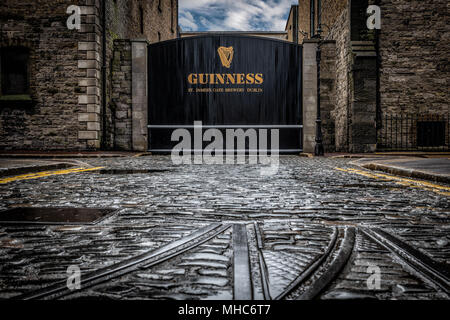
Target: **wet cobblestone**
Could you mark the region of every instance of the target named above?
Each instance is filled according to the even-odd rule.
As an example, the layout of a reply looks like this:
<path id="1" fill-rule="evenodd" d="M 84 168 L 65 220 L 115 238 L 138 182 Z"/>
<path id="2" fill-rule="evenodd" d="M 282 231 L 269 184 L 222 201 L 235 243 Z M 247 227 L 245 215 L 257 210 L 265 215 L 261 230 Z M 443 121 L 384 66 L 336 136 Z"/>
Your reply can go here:
<path id="1" fill-rule="evenodd" d="M 431 191 L 340 171 L 335 168 L 353 168 L 348 159 L 315 159 L 290 156 L 282 157 L 278 175 L 261 177 L 257 165 L 195 165 L 173 166 L 169 157 L 153 156 L 139 158 L 94 159 L 86 160 L 90 165 L 110 169 L 136 170 L 149 169 L 151 173 L 123 174 L 101 174 L 95 171 L 11 182 L 0 186 L 0 209 L 29 206 L 38 207 L 103 207 L 118 208 L 118 213 L 96 225 L 65 226 L 27 225 L 0 225 L 0 298 L 9 298 L 41 288 L 58 280 L 66 279 L 68 265 L 78 265 L 84 274 L 158 248 L 183 237 L 213 222 L 246 223 L 251 243 L 257 240 L 252 227 L 255 221 L 259 223 L 263 244 L 262 253 L 267 265 L 270 293 L 273 298 L 283 291 L 309 263 L 325 252 L 335 227 L 377 227 L 387 231 L 450 269 L 450 208 L 448 197 Z M 231 231 L 226 231 L 203 245 L 154 267 L 135 272 L 67 298 L 85 297 L 173 299 L 231 299 L 233 295 Z M 449 298 L 423 281 L 385 249 L 372 244 L 357 232 L 354 250 L 347 266 L 322 297 L 338 299 L 351 297 L 393 299 Z M 382 275 L 382 290 L 375 292 L 367 290 L 364 279 L 368 276 L 362 266 L 367 260 L 380 265 L 385 271 Z M 254 297 L 260 299 L 263 291 L 260 269 L 252 267 Z M 257 266 L 257 247 L 250 244 L 252 266 Z M 337 255 L 333 252 L 330 259 Z"/>

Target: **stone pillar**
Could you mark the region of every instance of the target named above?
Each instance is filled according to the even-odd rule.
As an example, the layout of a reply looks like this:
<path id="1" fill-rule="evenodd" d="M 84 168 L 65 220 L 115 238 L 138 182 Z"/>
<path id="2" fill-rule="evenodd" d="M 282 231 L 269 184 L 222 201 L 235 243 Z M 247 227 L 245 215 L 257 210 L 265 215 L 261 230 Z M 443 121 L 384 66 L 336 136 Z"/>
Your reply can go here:
<path id="1" fill-rule="evenodd" d="M 321 114 L 322 124 L 323 144 L 325 152 L 329 153 L 336 151 L 335 142 L 335 123 L 333 113 L 336 103 L 336 45 L 335 41 L 324 40 L 326 41 L 322 41 L 321 48 L 322 53 L 321 58 L 321 77 L 320 81 L 321 87 Z"/>
<path id="2" fill-rule="evenodd" d="M 148 148 L 148 141 L 147 137 L 148 133 L 147 126 L 148 91 L 148 59 L 147 61 L 148 43 L 146 40 L 132 40 L 131 48 L 132 54 L 132 148 L 136 151 L 146 151 Z"/>
<path id="3" fill-rule="evenodd" d="M 133 150 L 132 141 L 132 70 L 131 41 L 126 39 L 122 40 L 114 40 L 114 51 L 112 65 L 112 96 L 111 100 L 113 105 L 115 106 L 114 122 L 114 147 L 118 150 L 124 150 L 129 151 Z"/>
<path id="4" fill-rule="evenodd" d="M 317 66 L 316 57 L 317 41 L 304 41 L 303 46 L 303 79 L 302 77 L 303 85 L 303 151 L 307 153 L 313 153 L 315 145 L 315 134 L 317 111 Z"/>
<path id="5" fill-rule="evenodd" d="M 80 41 L 78 41 L 78 54 L 79 58 L 78 63 L 79 75 L 78 84 L 83 94 L 78 96 L 79 111 L 78 116 L 79 125 L 78 138 L 79 142 L 83 145 L 82 149 L 100 149 L 101 117 L 101 82 L 100 45 L 100 38 L 98 35 L 100 32 L 100 28 L 97 22 L 98 18 L 99 3 L 92 2 L 92 5 L 81 6 L 81 14 L 85 17 L 82 23 L 80 33 Z"/>

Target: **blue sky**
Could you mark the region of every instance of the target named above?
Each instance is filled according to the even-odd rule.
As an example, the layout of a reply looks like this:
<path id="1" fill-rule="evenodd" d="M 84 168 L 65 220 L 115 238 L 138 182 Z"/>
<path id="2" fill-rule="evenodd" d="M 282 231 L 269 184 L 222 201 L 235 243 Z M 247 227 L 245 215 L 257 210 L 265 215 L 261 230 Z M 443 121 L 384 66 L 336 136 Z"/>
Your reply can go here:
<path id="1" fill-rule="evenodd" d="M 298 0 L 179 0 L 179 23 L 183 31 L 232 31 L 236 30 L 247 31 L 257 30 L 272 31 L 284 31 L 287 18 L 292 4 L 298 4 Z"/>

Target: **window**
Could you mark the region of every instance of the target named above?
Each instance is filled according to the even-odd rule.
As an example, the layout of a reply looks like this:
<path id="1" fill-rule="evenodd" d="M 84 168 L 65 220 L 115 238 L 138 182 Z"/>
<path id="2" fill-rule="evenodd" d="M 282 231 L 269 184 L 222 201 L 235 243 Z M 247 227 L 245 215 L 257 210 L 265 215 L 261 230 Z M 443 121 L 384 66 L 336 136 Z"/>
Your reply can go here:
<path id="1" fill-rule="evenodd" d="M 160 13 L 162 12 L 161 1 L 162 0 L 158 0 L 158 9 Z"/>
<path id="2" fill-rule="evenodd" d="M 417 145 L 420 147 L 434 147 L 441 146 L 445 145 L 445 121 L 417 121 Z"/>
<path id="3" fill-rule="evenodd" d="M 161 34 L 162 33 L 158 32 L 158 41 L 161 41 Z"/>
<path id="4" fill-rule="evenodd" d="M 8 47 L 4 48 L 1 48 L 0 52 L 1 60 L 1 95 L 21 95 L 29 93 L 29 75 L 28 77 L 29 69 L 29 49 L 22 47 Z"/>

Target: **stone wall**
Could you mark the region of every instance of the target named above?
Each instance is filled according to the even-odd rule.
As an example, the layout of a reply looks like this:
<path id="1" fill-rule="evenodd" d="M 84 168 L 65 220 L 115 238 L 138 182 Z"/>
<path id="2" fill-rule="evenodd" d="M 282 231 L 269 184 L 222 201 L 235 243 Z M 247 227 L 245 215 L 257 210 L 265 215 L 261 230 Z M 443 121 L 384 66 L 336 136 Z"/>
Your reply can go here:
<path id="1" fill-rule="evenodd" d="M 349 85 L 350 81 L 349 76 L 351 68 L 351 64 L 350 31 L 349 11 L 346 7 L 331 27 L 327 39 L 336 41 L 336 52 L 335 79 L 336 83 L 335 92 L 334 109 L 331 113 L 331 117 L 334 118 L 335 130 L 335 145 L 336 151 L 344 151 L 348 150 L 349 138 L 348 128 L 351 117 L 349 106 Z"/>
<path id="2" fill-rule="evenodd" d="M 322 35 L 325 39 L 329 32 L 334 28 L 336 23 L 340 18 L 343 11 L 347 8 L 349 4 L 349 0 L 322 0 Z"/>
<path id="3" fill-rule="evenodd" d="M 142 38 L 152 42 L 176 38 L 178 29 L 178 0 L 149 1 L 145 0 L 112 0 L 106 2 L 107 34 L 106 61 L 102 62 L 102 49 L 101 0 L 60 0 L 56 2 L 48 0 L 3 0 L 0 6 L 0 47 L 21 46 L 30 49 L 29 79 L 30 85 L 29 96 L 23 101 L 4 101 L 10 97 L 0 95 L 0 149 L 87 150 L 100 148 L 103 141 L 105 149 L 115 148 L 115 140 L 122 149 L 127 134 L 115 138 L 116 123 L 123 125 L 122 113 L 124 97 L 132 80 L 127 78 L 118 87 L 113 72 L 117 72 L 119 79 L 131 66 L 123 65 L 120 70 L 115 70 L 113 64 L 115 41 L 121 39 Z M 79 5 L 81 9 L 81 30 L 68 30 L 66 23 L 69 16 L 66 11 L 70 5 Z M 102 68 L 104 64 L 107 71 L 107 90 L 106 113 L 102 108 Z M 118 43 L 119 56 L 123 50 L 123 44 Z M 119 98 L 114 92 L 119 89 Z M 106 127 L 102 128 L 104 118 Z M 101 136 L 104 130 L 107 136 Z"/>
<path id="4" fill-rule="evenodd" d="M 314 0 L 314 30 L 311 30 L 311 0 L 298 0 L 299 8 L 298 16 L 299 22 L 299 28 L 301 32 L 299 36 L 300 44 L 304 40 L 311 39 L 311 35 L 316 33 L 318 26 L 318 0 Z M 348 5 L 349 0 L 321 0 L 322 26 L 322 36 L 326 37 L 330 30 L 337 20 L 342 12 Z"/>
<path id="5" fill-rule="evenodd" d="M 145 0 L 116 0 L 114 1 L 108 1 L 107 12 L 107 23 L 109 27 L 109 36 L 112 40 L 119 39 L 124 39 L 143 38 L 147 40 L 151 43 L 172 39 L 177 37 L 178 16 L 178 0 L 155 0 L 151 1 Z M 143 18 L 141 21 L 141 12 Z"/>
<path id="6" fill-rule="evenodd" d="M 298 34 L 298 30 L 295 30 L 299 27 L 297 26 L 298 20 L 298 6 L 292 5 L 290 11 L 287 22 L 285 28 L 286 33 L 287 31 L 287 36 L 286 40 L 290 42 L 297 42 L 298 44 L 298 35 L 296 39 L 295 34 L 296 31 Z"/>
<path id="7" fill-rule="evenodd" d="M 29 64 L 30 78 L 30 88 L 29 93 L 32 100 L 32 105 L 19 101 L 15 103 L 2 101 L 0 107 L 0 149 L 63 149 L 69 147 L 75 149 L 87 149 L 87 139 L 79 139 L 78 133 L 85 130 L 87 125 L 79 121 L 78 115 L 87 112 L 87 105 L 79 103 L 78 96 L 82 94 L 85 89 L 79 86 L 79 79 L 85 76 L 87 69 L 79 69 L 78 60 L 85 57 L 85 53 L 78 51 L 78 42 L 89 42 L 89 34 L 68 30 L 66 26 L 66 20 L 68 16 L 66 12 L 67 7 L 75 2 L 70 0 L 59 1 L 57 6 L 54 1 L 32 0 L 25 1 L 3 0 L 0 6 L 0 20 L 1 28 L 0 47 L 17 46 L 22 46 L 30 49 L 30 60 Z"/>
<path id="8" fill-rule="evenodd" d="M 373 32 L 368 30 L 366 26 L 365 11 L 368 5 L 368 1 L 348 1 L 349 6 L 344 8 L 339 16 L 334 17 L 324 9 L 324 19 L 330 23 L 334 21 L 325 37 L 336 41 L 336 86 L 335 107 L 331 114 L 335 121 L 335 135 L 336 151 L 363 152 L 371 152 L 376 150 L 376 142 L 377 76 L 376 53 Z M 337 10 L 341 8 L 342 2 L 336 1 L 334 9 Z"/>
<path id="9" fill-rule="evenodd" d="M 335 56 L 336 48 L 336 41 L 324 41 L 321 45 L 321 71 L 320 75 L 321 103 L 321 113 L 322 125 L 323 143 L 325 152 L 335 152 L 336 148 L 335 143 L 335 121 L 332 113 L 335 107 L 336 91 L 336 54 Z"/>
<path id="10" fill-rule="evenodd" d="M 178 19 L 178 0 L 157 0 L 153 1 L 139 0 L 118 0 L 109 2 L 106 11 L 108 29 L 107 36 L 107 67 L 106 65 L 108 83 L 107 94 L 106 127 L 107 136 L 105 140 L 106 148 L 115 148 L 123 150 L 132 150 L 132 131 L 131 118 L 124 118 L 125 104 L 131 108 L 131 75 L 122 74 L 123 70 L 116 70 L 113 64 L 117 63 L 117 55 L 121 56 L 120 63 L 126 63 L 121 68 L 131 72 L 131 59 L 129 62 L 123 59 L 128 48 L 125 48 L 122 39 L 144 39 L 151 43 L 173 39 L 177 37 Z M 120 88 L 117 88 L 117 80 L 120 79 Z M 117 89 L 121 98 L 117 98 Z M 124 144 L 127 140 L 130 144 L 128 146 Z M 131 116 L 131 109 L 127 111 Z M 128 91 L 129 96 L 125 97 Z"/>
<path id="11" fill-rule="evenodd" d="M 299 20 L 298 24 L 299 26 L 299 43 L 303 43 L 304 40 L 307 40 L 311 38 L 310 17 L 310 0 L 299 0 L 298 18 Z"/>
<path id="12" fill-rule="evenodd" d="M 326 39 L 322 44 L 321 79 L 321 107 L 322 129 L 325 152 L 344 151 L 348 150 L 349 138 L 348 126 L 351 119 L 349 101 L 349 73 L 351 69 L 350 28 L 350 24 L 349 11 L 347 7 L 349 0 L 332 0 L 328 1 L 322 1 L 322 39 Z M 306 32 L 308 36 L 300 33 L 300 42 L 305 41 L 310 38 L 312 32 L 311 27 L 311 23 L 310 0 L 299 0 L 299 27 L 300 31 Z M 315 1 L 315 20 L 314 31 L 317 29 L 318 13 L 317 7 L 318 1 Z"/>
<path id="13" fill-rule="evenodd" d="M 380 81 L 381 109 L 383 114 L 448 114 L 449 110 L 450 92 L 449 88 L 450 72 L 449 54 L 450 50 L 450 14 L 447 0 L 381 0 L 380 4 L 382 11 L 382 24 L 379 38 L 381 63 L 380 74 Z"/>
<path id="14" fill-rule="evenodd" d="M 128 40 L 116 40 L 114 43 L 114 55 L 112 63 L 112 91 L 111 102 L 114 107 L 114 122 L 112 127 L 114 128 L 114 149 L 121 150 L 131 150 L 132 142 L 132 101 L 131 96 L 132 92 L 131 83 L 131 67 L 131 42 Z"/>
<path id="15" fill-rule="evenodd" d="M 302 95 L 303 101 L 302 105 L 303 117 L 302 115 L 303 123 L 303 151 L 307 153 L 313 153 L 315 146 L 316 129 L 317 107 L 317 55 L 316 57 L 317 49 L 317 41 L 311 40 L 306 40 L 303 44 L 303 65 L 302 72 L 303 70 L 302 79 L 303 83 L 302 88 Z"/>
<path id="16" fill-rule="evenodd" d="M 101 119 L 102 115 L 101 106 L 101 66 L 102 64 L 100 52 L 101 48 L 101 27 L 99 18 L 101 13 L 100 1 L 86 0 L 81 3 L 87 5 L 82 7 L 81 27 L 80 31 L 73 30 L 74 33 L 78 33 L 79 37 L 77 45 L 78 53 L 78 67 L 79 71 L 78 84 L 81 93 L 78 97 L 78 104 L 82 110 L 78 115 L 79 127 L 78 136 L 78 140 L 87 143 L 80 149 L 99 149 L 101 146 Z M 74 148 L 70 145 L 65 148 Z M 59 61 L 59 63 L 64 63 L 64 61 Z"/>
<path id="17" fill-rule="evenodd" d="M 331 0 L 322 2 L 323 35 L 327 40 L 336 40 L 335 106 L 330 119 L 334 119 L 336 151 L 366 152 L 375 150 L 377 141 L 376 127 L 381 134 L 383 127 L 383 121 L 376 122 L 376 116 L 410 114 L 439 115 L 448 115 L 450 96 L 448 85 L 450 78 L 448 58 L 450 33 L 449 14 L 446 1 L 418 0 Z M 378 4 L 381 8 L 381 30 L 377 33 L 368 30 L 366 26 L 367 15 L 365 11 L 370 4 Z M 300 29 L 310 32 L 310 0 L 299 0 Z M 322 114 L 326 115 L 330 106 L 322 105 Z M 326 127 L 324 119 L 324 135 L 329 134 L 331 129 Z"/>
<path id="18" fill-rule="evenodd" d="M 377 106 L 376 89 L 376 80 L 377 76 L 376 63 L 376 56 L 360 56 L 354 53 L 354 59 L 352 67 L 351 81 L 350 98 L 351 122 L 349 126 L 349 151 L 355 153 L 374 152 L 376 149 L 377 138 L 376 133 L 376 110 Z"/>

